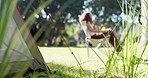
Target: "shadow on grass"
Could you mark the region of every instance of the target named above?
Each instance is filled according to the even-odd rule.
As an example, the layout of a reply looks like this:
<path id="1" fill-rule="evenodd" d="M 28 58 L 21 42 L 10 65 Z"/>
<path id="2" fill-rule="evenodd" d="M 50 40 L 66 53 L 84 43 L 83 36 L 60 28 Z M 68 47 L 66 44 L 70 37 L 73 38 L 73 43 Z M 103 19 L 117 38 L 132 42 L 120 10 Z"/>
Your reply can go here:
<path id="1" fill-rule="evenodd" d="M 97 73 L 99 71 L 91 71 L 87 70 L 83 71 L 82 70 L 75 67 L 69 66 L 65 66 L 60 64 L 48 63 L 46 64 L 48 65 L 50 70 L 52 71 L 48 72 L 50 71 L 44 71 L 40 72 L 38 71 L 28 72 L 28 71 L 23 75 L 18 77 L 21 78 L 97 78 L 95 77 L 100 78 Z M 5 77 L 10 78 L 14 77 L 15 78 L 17 75 L 17 73 L 15 74 L 8 75 Z"/>
<path id="2" fill-rule="evenodd" d="M 22 78 L 97 78 L 95 77 L 99 78 L 101 77 L 97 76 L 96 72 L 98 71 L 93 71 L 93 74 L 92 71 L 88 71 L 88 70 L 83 71 L 80 69 L 75 68 L 77 67 L 68 66 L 60 65 L 62 64 L 47 63 L 47 66 L 48 64 L 50 70 L 52 71 L 48 72 L 50 71 L 35 71 L 27 72 L 29 71 L 25 72 L 22 72 L 25 74 L 21 75 L 18 76 L 19 73 L 11 74 L 7 75 L 6 78 L 17 78 L 15 77 L 19 78 L 17 77 Z"/>
<path id="3" fill-rule="evenodd" d="M 82 71 L 82 70 L 77 68 L 73 66 L 66 66 L 64 65 L 51 63 L 47 63 L 47 66 L 48 64 L 50 70 L 52 71 L 48 72 L 50 71 L 44 71 L 40 72 L 42 71 L 38 72 L 40 71 L 27 72 L 23 75 L 18 78 L 105 78 L 105 73 L 100 71 L 86 70 Z M 119 76 L 111 75 L 113 76 L 109 76 L 109 78 L 123 78 Z M 18 74 L 12 74 L 14 75 L 10 75 L 5 78 L 13 78 L 11 77 L 16 78 L 14 77 Z"/>
<path id="4" fill-rule="evenodd" d="M 80 69 L 78 69 L 72 66 L 66 66 L 59 64 L 47 63 L 49 64 L 47 64 L 51 70 L 52 74 L 49 74 L 50 77 L 63 78 L 90 78 L 91 74 L 91 72 L 86 70 L 84 71 L 83 71 Z"/>

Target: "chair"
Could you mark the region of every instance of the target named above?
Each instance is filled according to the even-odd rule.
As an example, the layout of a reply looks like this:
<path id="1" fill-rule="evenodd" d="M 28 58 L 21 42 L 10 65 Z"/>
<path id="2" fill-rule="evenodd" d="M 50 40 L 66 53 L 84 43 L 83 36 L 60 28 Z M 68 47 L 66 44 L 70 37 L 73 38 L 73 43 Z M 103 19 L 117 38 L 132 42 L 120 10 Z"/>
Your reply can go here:
<path id="1" fill-rule="evenodd" d="M 106 38 L 108 38 L 110 36 L 109 34 L 104 36 L 103 36 L 103 38 L 100 38 L 100 39 L 93 39 L 91 38 L 91 34 L 90 31 L 88 30 L 89 28 L 87 28 L 88 27 L 88 22 L 91 23 L 89 24 L 90 26 L 93 26 L 91 24 L 95 24 L 93 23 L 92 16 L 90 12 L 86 12 L 82 14 L 81 16 L 79 17 L 79 20 L 85 34 L 86 38 L 85 38 L 85 41 L 86 41 L 87 53 L 89 58 L 89 42 L 96 46 L 95 50 L 94 50 L 95 54 L 98 49 L 104 41 L 104 40 L 106 40 Z M 102 35 L 103 32 L 101 32 L 97 34 L 101 34 Z M 98 29 L 101 30 L 101 29 Z M 93 25 L 94 26 L 94 25 Z"/>
<path id="2" fill-rule="evenodd" d="M 87 30 L 83 25 L 82 27 L 86 37 L 85 38 L 86 46 L 87 50 L 87 54 L 89 58 L 89 43 L 90 43 L 94 46 L 96 46 L 94 50 L 92 50 L 96 53 L 99 48 L 103 42 L 104 43 L 110 36 L 111 35 L 107 35 L 105 38 L 99 39 L 94 39 L 90 38 L 91 34 L 90 36 L 89 30 L 88 32 Z M 100 34 L 101 34 L 101 33 L 100 32 Z"/>

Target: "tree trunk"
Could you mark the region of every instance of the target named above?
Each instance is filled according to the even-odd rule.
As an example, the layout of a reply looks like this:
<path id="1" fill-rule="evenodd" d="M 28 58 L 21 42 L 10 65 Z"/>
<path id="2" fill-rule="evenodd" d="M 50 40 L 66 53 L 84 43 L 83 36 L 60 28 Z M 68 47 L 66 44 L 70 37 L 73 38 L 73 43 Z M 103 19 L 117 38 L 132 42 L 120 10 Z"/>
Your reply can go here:
<path id="1" fill-rule="evenodd" d="M 148 23 L 146 22 L 148 22 L 147 18 L 148 20 L 148 0 L 141 0 L 141 16 L 140 20 L 142 24 L 141 30 L 142 29 L 140 42 L 138 46 L 140 48 L 144 47 L 146 45 L 148 36 L 148 25 L 147 27 Z"/>

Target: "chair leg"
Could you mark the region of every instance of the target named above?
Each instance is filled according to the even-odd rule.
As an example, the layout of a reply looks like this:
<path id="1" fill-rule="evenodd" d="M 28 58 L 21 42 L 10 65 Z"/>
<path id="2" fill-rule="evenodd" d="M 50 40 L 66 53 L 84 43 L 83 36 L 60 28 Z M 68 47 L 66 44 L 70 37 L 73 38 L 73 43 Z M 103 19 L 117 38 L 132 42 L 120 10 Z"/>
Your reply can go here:
<path id="1" fill-rule="evenodd" d="M 102 43 L 98 44 L 94 51 L 97 52 L 98 48 L 102 45 L 100 44 Z"/>
<path id="2" fill-rule="evenodd" d="M 95 49 L 91 48 L 92 50 L 95 54 L 96 55 L 100 58 L 100 57 L 97 53 L 98 48 L 102 45 L 101 44 L 100 42 Z"/>
<path id="3" fill-rule="evenodd" d="M 89 43 L 87 38 L 85 39 L 86 43 L 87 51 L 87 55 L 89 58 Z"/>

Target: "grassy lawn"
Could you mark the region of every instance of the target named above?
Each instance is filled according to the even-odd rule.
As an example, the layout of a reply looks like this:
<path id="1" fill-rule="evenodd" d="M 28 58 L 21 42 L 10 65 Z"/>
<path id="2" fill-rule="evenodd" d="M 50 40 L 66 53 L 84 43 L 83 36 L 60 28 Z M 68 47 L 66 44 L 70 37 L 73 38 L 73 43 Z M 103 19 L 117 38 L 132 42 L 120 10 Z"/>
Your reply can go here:
<path id="1" fill-rule="evenodd" d="M 87 70 L 83 71 L 80 69 L 75 68 L 71 66 L 67 66 L 59 64 L 49 63 L 46 64 L 50 67 L 51 71 L 52 72 L 45 72 L 47 71 L 43 72 L 39 72 L 27 73 L 21 78 L 102 78 L 103 75 L 104 74 L 98 71 L 91 71 Z M 12 76 L 8 77 L 6 78 L 12 78 L 10 77 Z"/>
<path id="2" fill-rule="evenodd" d="M 81 65 L 85 71 L 82 71 L 80 67 L 75 59 L 67 47 L 39 47 L 40 50 L 46 63 L 47 63 L 53 74 L 51 74 L 49 75 L 54 77 L 57 76 L 61 78 L 93 78 L 98 77 L 102 78 L 102 77 L 106 71 L 105 70 L 105 65 L 103 63 L 91 49 L 89 51 L 89 58 L 87 54 L 87 49 L 85 48 L 81 48 L 71 47 L 71 49 L 76 56 L 79 61 L 81 64 Z M 140 62 L 138 69 L 137 77 L 135 78 L 147 78 L 148 74 L 146 73 L 148 73 L 147 68 L 148 70 L 148 66 L 147 62 L 146 64 L 148 55 L 147 53 L 148 49 L 147 47 L 143 55 L 142 59 L 146 59 L 142 61 L 144 62 Z M 115 74 L 111 75 L 114 76 L 116 78 L 116 76 L 123 78 L 127 76 L 124 76 L 124 74 L 119 74 L 124 72 L 121 72 L 121 70 L 123 71 L 122 63 L 119 62 L 122 62 L 121 57 L 123 53 L 123 51 L 118 55 L 115 54 L 116 57 L 113 58 L 120 58 L 120 60 L 114 62 L 117 62 L 110 66 L 114 66 L 114 64 L 116 69 L 114 71 L 114 67 L 113 69 L 108 69 L 111 71 L 109 72 L 115 71 Z M 102 60 L 107 64 L 107 63 L 109 56 L 110 55 L 112 54 L 114 49 L 112 48 L 100 48 L 97 52 L 97 53 Z M 137 61 L 136 58 L 135 60 Z M 117 65 L 119 66 L 116 66 Z M 118 72 L 117 70 L 118 69 Z"/>
<path id="3" fill-rule="evenodd" d="M 28 78 L 32 77 L 36 78 L 40 77 L 47 78 L 103 78 L 105 70 L 104 71 L 104 66 L 102 62 L 100 60 L 94 53 L 90 48 L 89 56 L 90 57 L 88 57 L 86 48 L 81 48 L 71 47 L 71 48 L 73 52 L 74 53 L 81 64 L 84 70 L 83 72 L 75 59 L 67 47 L 39 47 L 40 50 L 42 54 L 45 61 L 49 67 L 51 71 L 52 72 L 38 72 L 28 73 L 23 76 L 23 77 Z M 109 49 L 105 48 L 101 48 L 96 52 L 99 54 L 100 58 L 104 58 L 103 60 L 104 62 L 108 59 L 107 58 L 105 50 L 107 50 L 111 52 L 112 49 L 110 47 Z"/>
<path id="4" fill-rule="evenodd" d="M 125 67 L 124 69 L 123 61 L 122 57 L 121 57 L 123 53 L 119 53 L 119 55 L 115 54 L 114 53 L 114 57 L 110 59 L 110 55 L 112 55 L 114 49 L 112 48 L 101 48 L 96 52 L 105 63 L 105 66 L 102 62 L 92 50 L 90 48 L 89 56 L 90 57 L 88 57 L 86 48 L 81 48 L 71 47 L 71 49 L 81 64 L 84 70 L 83 72 L 80 67 L 67 47 L 39 47 L 44 59 L 51 71 L 50 72 L 46 71 L 40 72 L 36 71 L 32 72 L 26 72 L 22 77 L 22 78 L 147 78 L 148 76 L 148 63 L 147 56 L 148 47 L 145 51 L 142 59 L 144 59 L 139 62 L 139 65 L 135 75 L 132 77 L 131 76 L 132 72 L 133 73 L 135 72 L 131 70 L 127 72 L 124 72 Z M 135 61 L 128 64 L 134 64 L 133 65 L 134 69 L 136 68 L 138 60 L 140 60 L 141 59 L 133 58 Z M 11 78 L 13 75 L 11 77 L 11 75 L 6 78 Z M 129 68 L 132 69 L 132 66 L 130 65 Z M 129 62 L 125 62 L 125 64 L 127 63 Z M 107 75 L 109 73 L 108 77 Z M 126 76 L 129 75 L 129 77 Z M 133 57 L 135 57 L 134 55 Z M 106 72 L 108 71 L 108 73 Z"/>
<path id="5" fill-rule="evenodd" d="M 50 63 L 60 64 L 68 66 L 72 66 L 78 68 L 79 68 L 79 66 L 73 55 L 71 53 L 67 47 L 41 47 L 39 48 L 42 54 L 44 59 L 45 59 L 45 62 Z M 94 52 L 90 49 L 89 53 L 89 57 L 88 58 L 87 49 L 85 48 L 79 48 L 71 47 L 71 48 L 73 52 L 76 56 L 79 61 L 84 69 L 87 70 L 100 70 L 101 68 L 101 71 L 104 67 L 104 66 L 101 60 L 96 56 Z M 105 52 L 107 52 L 107 49 L 110 53 L 112 49 L 110 47 L 109 49 L 105 48 L 100 48 L 97 52 L 104 62 L 108 59 L 107 58 L 106 54 L 109 54 Z"/>
<path id="6" fill-rule="evenodd" d="M 78 69 L 72 66 L 67 66 L 59 64 L 48 63 L 48 66 L 51 67 L 52 72 L 53 73 L 49 75 L 50 77 L 57 78 L 94 78 L 103 76 L 103 73 L 102 73 L 98 71 L 91 71 L 87 70 L 83 71 L 80 69 Z"/>

